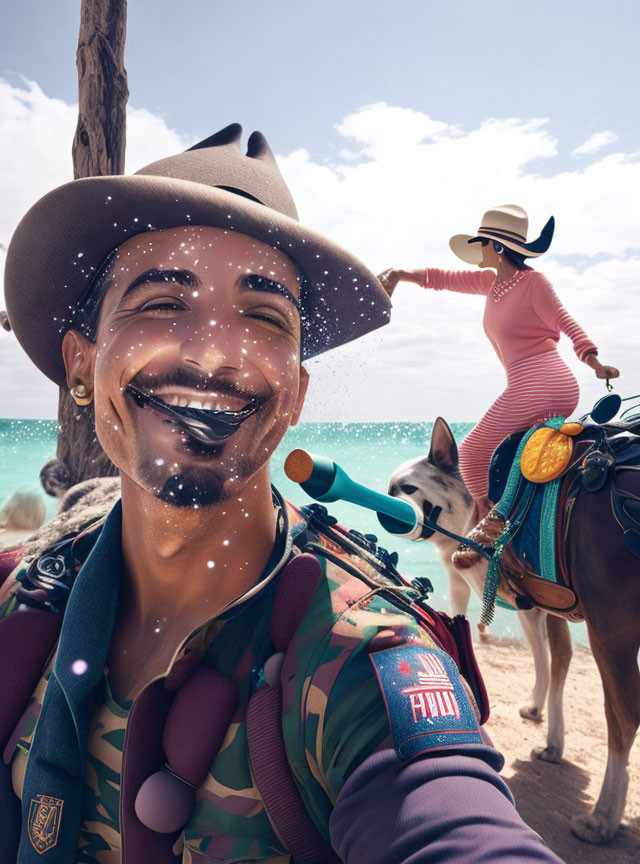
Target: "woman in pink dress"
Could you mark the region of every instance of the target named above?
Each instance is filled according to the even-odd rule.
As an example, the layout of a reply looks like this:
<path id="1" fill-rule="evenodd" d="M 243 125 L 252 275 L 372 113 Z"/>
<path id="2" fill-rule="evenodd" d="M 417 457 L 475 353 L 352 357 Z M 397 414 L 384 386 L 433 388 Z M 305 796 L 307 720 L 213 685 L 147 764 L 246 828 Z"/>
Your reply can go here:
<path id="1" fill-rule="evenodd" d="M 507 387 L 459 446 L 459 464 L 463 479 L 475 503 L 477 523 L 487 515 L 493 505 L 488 496 L 488 470 L 493 451 L 506 436 L 556 415 L 569 416 L 577 407 L 579 396 L 578 382 L 557 351 L 560 334 L 564 333 L 571 339 L 578 358 L 594 369 L 598 378 L 606 379 L 618 377 L 618 369 L 599 363 L 597 348 L 563 306 L 548 279 L 525 263 L 525 259 L 540 257 L 549 248 L 554 230 L 554 218 L 550 218 L 537 240 L 527 243 L 528 218 L 524 209 L 514 205 L 504 205 L 486 212 L 476 235 L 456 235 L 449 240 L 452 251 L 463 260 L 478 267 L 478 271 L 449 271 L 433 268 L 414 270 L 387 270 L 380 278 L 390 296 L 398 281 L 414 282 L 426 288 L 486 296 L 483 324 L 484 329 L 506 371 Z M 453 555 L 454 564 L 467 568 L 477 560 L 477 555 L 465 547 Z"/>

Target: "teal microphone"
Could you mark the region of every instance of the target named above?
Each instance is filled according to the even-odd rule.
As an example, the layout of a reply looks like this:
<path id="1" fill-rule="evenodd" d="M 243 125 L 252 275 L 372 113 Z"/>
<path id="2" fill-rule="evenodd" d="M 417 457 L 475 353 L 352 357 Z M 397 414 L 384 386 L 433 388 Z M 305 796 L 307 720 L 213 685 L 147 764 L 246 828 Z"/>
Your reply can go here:
<path id="1" fill-rule="evenodd" d="M 381 524 L 389 533 L 409 539 L 416 539 L 421 536 L 423 516 L 417 506 L 408 500 L 393 497 L 370 489 L 352 480 L 338 464 L 324 457 L 314 456 L 301 449 L 295 449 L 286 458 L 284 469 L 287 477 L 300 485 L 304 492 L 321 503 L 327 503 L 343 500 L 375 511 Z"/>

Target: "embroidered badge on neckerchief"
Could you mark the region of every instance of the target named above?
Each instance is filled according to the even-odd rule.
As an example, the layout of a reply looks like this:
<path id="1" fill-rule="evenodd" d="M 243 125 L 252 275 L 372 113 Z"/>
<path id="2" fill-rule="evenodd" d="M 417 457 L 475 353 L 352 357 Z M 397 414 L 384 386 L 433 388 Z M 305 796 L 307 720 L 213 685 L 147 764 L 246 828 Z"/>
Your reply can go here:
<path id="1" fill-rule="evenodd" d="M 28 835 L 31 843 L 38 854 L 43 854 L 57 845 L 62 808 L 64 800 L 40 794 L 31 799 L 29 808 L 28 825 Z"/>
<path id="2" fill-rule="evenodd" d="M 449 748 L 467 744 L 482 744 L 475 713 L 462 683 L 455 662 L 443 651 L 414 643 L 372 653 L 370 657 L 375 669 L 388 713 L 396 753 L 404 761 L 431 750 Z"/>

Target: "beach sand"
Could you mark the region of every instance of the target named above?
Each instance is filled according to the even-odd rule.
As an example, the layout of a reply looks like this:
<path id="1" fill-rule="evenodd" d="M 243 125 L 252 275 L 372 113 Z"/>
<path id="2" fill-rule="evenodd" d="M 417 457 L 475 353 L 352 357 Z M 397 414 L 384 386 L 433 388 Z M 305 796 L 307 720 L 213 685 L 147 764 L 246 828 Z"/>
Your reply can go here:
<path id="1" fill-rule="evenodd" d="M 549 847 L 567 864 L 629 864 L 640 861 L 640 742 L 631 750 L 630 779 L 625 815 L 620 829 L 612 841 L 604 846 L 594 846 L 581 841 L 570 832 L 570 821 L 573 816 L 588 813 L 595 804 L 604 774 L 607 752 L 602 687 L 599 674 L 590 650 L 576 645 L 565 689 L 565 748 L 562 762 L 557 765 L 530 758 L 532 748 L 546 745 L 546 719 L 541 725 L 522 719 L 518 711 L 520 704 L 528 700 L 534 678 L 532 657 L 525 643 L 513 640 L 492 638 L 491 643 L 475 645 L 490 699 L 491 715 L 486 727 L 496 747 L 505 756 L 505 765 L 501 773 L 512 791 L 519 811 L 526 822 L 541 835 Z"/>

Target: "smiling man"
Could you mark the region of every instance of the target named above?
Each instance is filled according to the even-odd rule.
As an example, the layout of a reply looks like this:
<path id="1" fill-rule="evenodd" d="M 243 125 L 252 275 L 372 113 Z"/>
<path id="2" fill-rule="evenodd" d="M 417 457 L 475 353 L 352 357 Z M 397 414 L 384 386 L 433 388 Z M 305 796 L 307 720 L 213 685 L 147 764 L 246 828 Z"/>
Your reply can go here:
<path id="1" fill-rule="evenodd" d="M 309 379 L 301 361 L 386 324 L 390 305 L 379 283 L 355 257 L 297 222 L 295 207 L 262 134 L 251 135 L 246 155 L 239 148 L 240 127 L 233 124 L 185 153 L 156 162 L 132 176 L 79 179 L 48 194 L 29 211 L 15 233 L 7 256 L 6 297 L 13 329 L 32 360 L 81 404 L 94 403 L 98 439 L 121 473 L 121 499 L 107 516 L 14 570 L 0 590 L 0 743 L 5 757 L 0 782 L 0 862 L 165 864 L 171 862 L 287 862 L 558 861 L 521 821 L 496 770 L 503 760 L 479 733 L 477 696 L 453 663 L 464 651 L 434 612 L 422 626 L 409 611 L 402 590 L 374 573 L 393 574 L 393 564 L 288 504 L 270 484 L 269 459 L 285 431 L 300 415 Z"/>
<path id="2" fill-rule="evenodd" d="M 261 468 L 262 487 L 268 475 L 267 459 L 291 421 L 298 419 L 308 379 L 300 364 L 300 315 L 298 274 L 290 259 L 261 242 L 217 228 L 187 227 L 140 235 L 122 245 L 102 279 L 111 285 L 102 304 L 97 352 L 90 339 L 73 329 L 67 332 L 62 346 L 70 379 L 93 381 L 97 374 L 101 384 L 94 394 L 101 438 L 125 477 L 134 480 L 132 487 L 150 492 L 165 502 L 187 507 L 212 505 L 228 498 Z M 148 269 L 148 260 L 157 260 L 160 266 Z"/>

